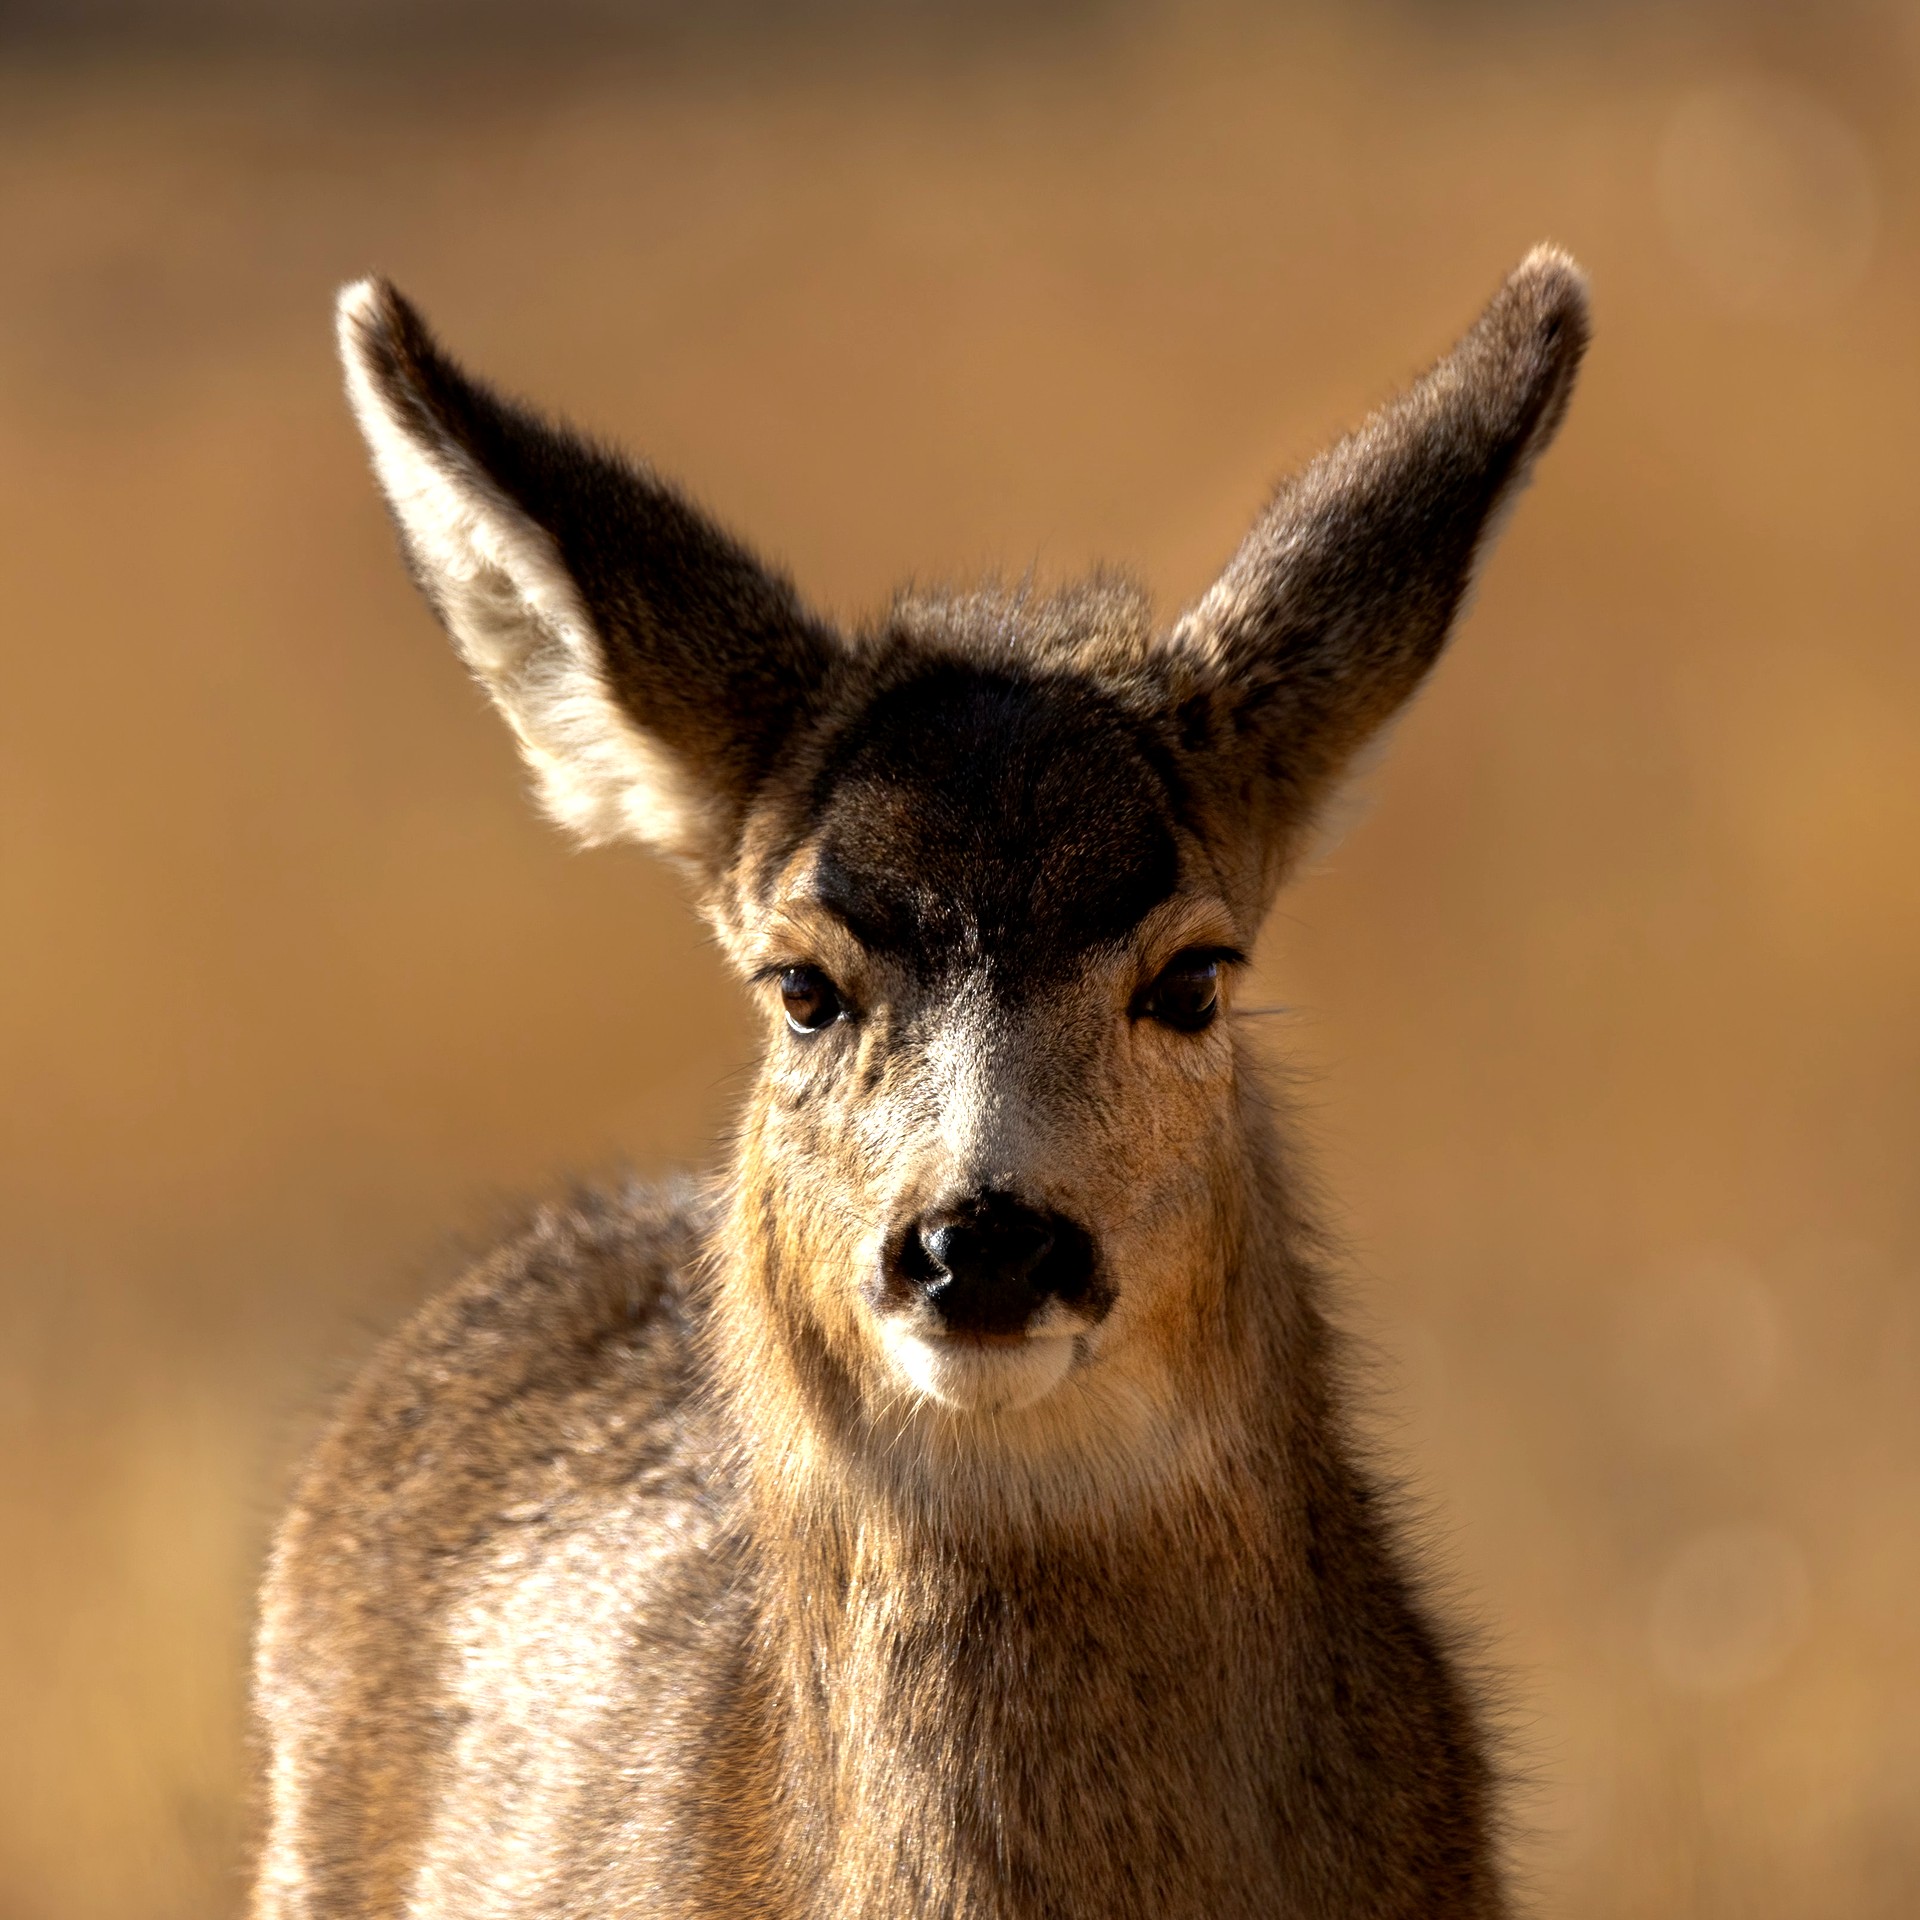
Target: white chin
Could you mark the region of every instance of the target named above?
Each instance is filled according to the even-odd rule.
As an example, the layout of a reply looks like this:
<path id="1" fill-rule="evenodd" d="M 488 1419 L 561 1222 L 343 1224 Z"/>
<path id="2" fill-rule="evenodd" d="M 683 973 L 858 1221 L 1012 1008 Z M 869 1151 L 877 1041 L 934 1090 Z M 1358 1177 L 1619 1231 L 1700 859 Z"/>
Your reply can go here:
<path id="1" fill-rule="evenodd" d="M 1014 1342 L 990 1344 L 939 1337 L 924 1337 L 896 1324 L 882 1323 L 882 1338 L 892 1362 L 919 1393 L 951 1409 L 972 1412 L 1009 1412 L 1037 1403 L 1064 1379 L 1074 1363 L 1074 1343 L 1072 1335 L 1037 1335 Z"/>

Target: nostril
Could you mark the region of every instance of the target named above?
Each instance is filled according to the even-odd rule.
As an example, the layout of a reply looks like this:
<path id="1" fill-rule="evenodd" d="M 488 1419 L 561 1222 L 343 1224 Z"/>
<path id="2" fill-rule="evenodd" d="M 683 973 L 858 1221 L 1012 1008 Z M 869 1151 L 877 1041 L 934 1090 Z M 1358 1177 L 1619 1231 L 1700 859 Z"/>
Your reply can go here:
<path id="1" fill-rule="evenodd" d="M 946 1270 L 938 1252 L 939 1234 L 921 1223 L 915 1223 L 895 1240 L 887 1263 L 897 1281 L 904 1281 L 912 1290 L 924 1292 L 933 1287 L 945 1274 Z"/>

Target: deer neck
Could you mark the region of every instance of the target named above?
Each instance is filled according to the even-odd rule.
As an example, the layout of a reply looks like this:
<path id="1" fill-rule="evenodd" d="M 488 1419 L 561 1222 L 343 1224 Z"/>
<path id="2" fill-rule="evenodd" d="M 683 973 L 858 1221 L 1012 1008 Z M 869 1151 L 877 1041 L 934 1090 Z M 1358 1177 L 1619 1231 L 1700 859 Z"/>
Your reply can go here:
<path id="1" fill-rule="evenodd" d="M 951 1461 L 930 1461 L 897 1434 L 878 1441 L 831 1392 L 831 1372 L 818 1355 L 778 1351 L 764 1312 L 753 1317 L 759 1391 L 733 1387 L 757 1620 L 758 1685 L 797 1851 L 829 1893 L 807 1912 L 886 1915 L 1008 1913 L 1007 1887 L 1031 1882 L 1035 1913 L 1102 1912 L 1090 1854 L 1111 1855 L 1112 1821 L 1134 1834 L 1178 1831 L 1189 1894 L 1196 1805 L 1215 1826 L 1214 1855 L 1244 1874 L 1246 1847 L 1260 1844 L 1263 1766 L 1281 1715 L 1276 1672 L 1250 1650 L 1279 1643 L 1291 1590 L 1288 1437 L 1259 1392 L 1283 1362 L 1274 1326 L 1222 1323 L 1218 1377 L 1237 1386 L 1192 1416 L 1176 1444 L 1082 1500 L 1085 1478 L 1029 1473 L 1023 1499 L 995 1500 L 993 1470 L 940 1482 Z M 734 1275 L 764 1300 L 777 1275 Z M 1129 1909 L 1150 1861 L 1132 1861 L 1127 1901 Z M 1046 1890 L 1066 1862 L 1077 1862 L 1078 1881 Z M 1274 1298 L 1276 1289 L 1246 1284 L 1240 1298 Z"/>

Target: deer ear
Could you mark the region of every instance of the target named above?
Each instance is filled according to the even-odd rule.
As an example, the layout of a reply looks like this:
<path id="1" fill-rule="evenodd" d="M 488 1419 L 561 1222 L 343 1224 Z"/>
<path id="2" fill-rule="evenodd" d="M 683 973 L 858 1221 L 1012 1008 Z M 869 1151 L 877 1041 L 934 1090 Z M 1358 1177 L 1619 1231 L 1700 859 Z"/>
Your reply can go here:
<path id="1" fill-rule="evenodd" d="M 792 589 L 660 480 L 494 394 L 445 357 L 414 310 L 387 283 L 368 279 L 343 290 L 337 312 L 347 391 L 415 575 L 465 660 L 515 732 L 547 812 L 589 844 L 635 837 L 710 873 L 729 858 L 749 801 L 815 696 L 836 641 L 802 610 Z"/>
<path id="2" fill-rule="evenodd" d="M 1497 525 L 1561 421 L 1589 335 L 1584 277 L 1567 254 L 1543 246 L 1527 256 L 1458 345 L 1408 391 L 1281 487 L 1214 587 L 1179 623 L 1166 643 L 1180 697 L 1180 726 L 1223 804 L 1258 829 L 1261 891 L 1271 891 L 1345 765 L 1416 690 L 1439 653 Z"/>

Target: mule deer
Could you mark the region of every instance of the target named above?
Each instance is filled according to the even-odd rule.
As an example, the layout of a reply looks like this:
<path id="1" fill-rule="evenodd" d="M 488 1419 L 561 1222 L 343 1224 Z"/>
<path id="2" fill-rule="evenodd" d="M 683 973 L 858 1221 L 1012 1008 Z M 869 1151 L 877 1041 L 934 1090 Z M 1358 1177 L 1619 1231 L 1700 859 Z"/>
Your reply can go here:
<path id="1" fill-rule="evenodd" d="M 616 1914 L 826 1920 L 1487 1916 L 1505 1912 L 1482 1715 L 1348 1437 L 1315 1234 L 1231 1007 L 1259 922 L 1352 756 L 1412 694 L 1440 651 L 1491 529 L 1560 421 L 1587 337 L 1582 278 L 1564 254 L 1538 249 L 1428 375 L 1283 487 L 1211 591 L 1165 632 L 1127 586 L 902 600 L 867 630 L 844 636 L 663 482 L 469 379 L 386 284 L 348 288 L 339 323 L 349 393 L 418 582 L 520 741 L 547 810 L 584 840 L 643 839 L 683 865 L 725 952 L 765 1008 L 765 1055 L 726 1175 L 708 1190 L 636 1188 L 544 1210 L 380 1351 L 317 1446 L 271 1556 L 256 1665 L 268 1817 L 253 1910 L 260 1920 Z"/>

